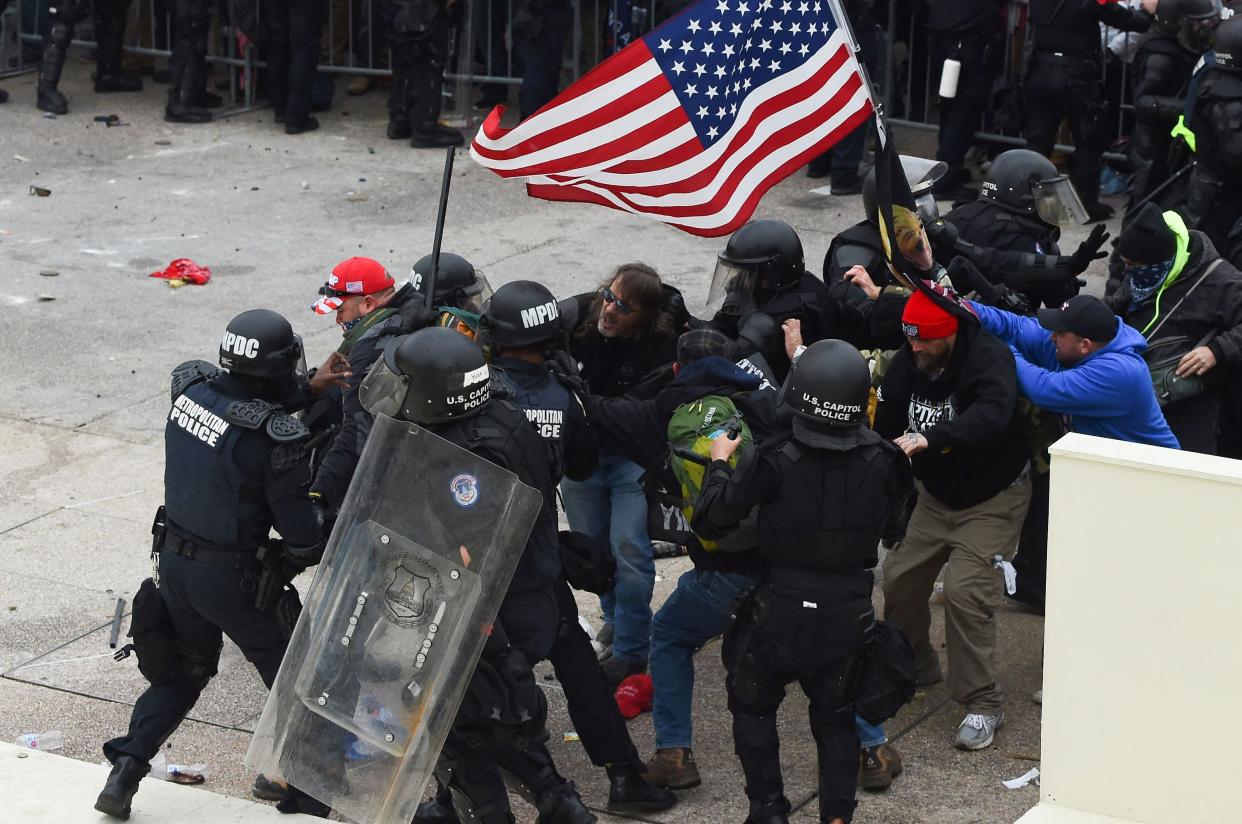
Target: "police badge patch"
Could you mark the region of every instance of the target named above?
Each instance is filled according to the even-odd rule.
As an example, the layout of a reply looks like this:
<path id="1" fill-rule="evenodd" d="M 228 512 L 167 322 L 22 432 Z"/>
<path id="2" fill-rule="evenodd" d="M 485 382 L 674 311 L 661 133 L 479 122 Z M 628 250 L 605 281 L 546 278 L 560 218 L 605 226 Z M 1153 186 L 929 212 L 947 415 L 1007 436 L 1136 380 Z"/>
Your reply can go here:
<path id="1" fill-rule="evenodd" d="M 479 501 L 479 487 L 477 477 L 471 474 L 463 473 L 454 477 L 450 483 L 450 490 L 456 504 L 462 508 L 469 508 Z"/>

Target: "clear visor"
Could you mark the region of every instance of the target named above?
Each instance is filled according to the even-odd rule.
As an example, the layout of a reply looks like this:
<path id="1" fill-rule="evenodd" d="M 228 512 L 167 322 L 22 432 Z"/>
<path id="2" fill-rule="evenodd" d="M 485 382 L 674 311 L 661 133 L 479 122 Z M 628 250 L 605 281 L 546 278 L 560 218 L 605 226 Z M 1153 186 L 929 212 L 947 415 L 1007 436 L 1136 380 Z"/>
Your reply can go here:
<path id="1" fill-rule="evenodd" d="M 938 205 L 929 187 L 925 190 L 914 195 L 916 207 L 920 218 L 925 226 L 933 222 L 939 218 Z"/>
<path id="2" fill-rule="evenodd" d="M 756 309 L 755 293 L 759 283 L 759 266 L 755 264 L 739 264 L 718 258 L 714 274 L 709 288 L 706 307 L 708 312 L 713 313 L 723 310 L 726 314 L 743 315 Z"/>
<path id="3" fill-rule="evenodd" d="M 1073 185 L 1067 176 L 1062 175 L 1054 178 L 1037 182 L 1033 187 L 1036 211 L 1040 218 L 1048 224 L 1059 225 L 1084 224 L 1088 221 L 1088 213 Z"/>
<path id="4" fill-rule="evenodd" d="M 1180 44 L 1189 51 L 1197 54 L 1201 54 L 1211 49 L 1213 43 L 1215 32 L 1221 21 L 1219 14 L 1201 18 L 1183 18 L 1180 23 L 1177 38 Z"/>
<path id="5" fill-rule="evenodd" d="M 365 409 L 374 416 L 383 415 L 398 418 L 407 390 L 407 379 L 391 370 L 382 356 L 376 361 L 359 387 L 359 399 Z"/>
<path id="6" fill-rule="evenodd" d="M 294 368 L 296 376 L 303 378 L 307 376 L 308 372 L 303 341 L 300 335 L 294 334 L 296 352 L 297 356 Z"/>
<path id="7" fill-rule="evenodd" d="M 463 297 L 458 308 L 477 314 L 483 314 L 489 304 L 493 294 L 493 290 L 485 275 L 481 271 L 475 270 L 475 282 L 462 290 Z"/>

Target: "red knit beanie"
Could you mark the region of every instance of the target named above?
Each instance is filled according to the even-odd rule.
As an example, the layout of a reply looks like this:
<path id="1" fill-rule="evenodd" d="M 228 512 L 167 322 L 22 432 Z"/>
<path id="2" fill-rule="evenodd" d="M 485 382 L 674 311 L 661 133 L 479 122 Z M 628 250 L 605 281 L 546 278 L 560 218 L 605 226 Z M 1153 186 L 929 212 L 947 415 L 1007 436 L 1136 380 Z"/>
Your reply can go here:
<path id="1" fill-rule="evenodd" d="M 957 318 L 938 305 L 922 291 L 915 291 L 904 306 L 902 318 L 903 333 L 908 337 L 926 340 L 945 338 L 955 333 L 959 327 Z"/>

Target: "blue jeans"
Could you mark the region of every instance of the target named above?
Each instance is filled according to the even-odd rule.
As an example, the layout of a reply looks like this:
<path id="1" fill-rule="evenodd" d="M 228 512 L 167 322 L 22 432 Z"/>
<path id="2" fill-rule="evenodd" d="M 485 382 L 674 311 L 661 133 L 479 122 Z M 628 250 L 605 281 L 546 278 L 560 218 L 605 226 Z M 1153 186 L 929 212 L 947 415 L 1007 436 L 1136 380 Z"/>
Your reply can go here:
<path id="1" fill-rule="evenodd" d="M 855 728 L 860 741 L 860 749 L 865 749 L 885 744 L 888 740 L 882 725 L 871 725 L 860 716 L 856 715 L 855 720 Z"/>
<path id="2" fill-rule="evenodd" d="M 735 573 L 689 570 L 679 578 L 677 587 L 654 617 L 653 623 L 650 664 L 654 688 L 653 717 L 657 749 L 692 747 L 692 700 L 694 681 L 693 655 L 705 644 L 728 629 L 732 602 L 743 591 L 755 585 L 756 577 Z"/>
<path id="3" fill-rule="evenodd" d="M 562 481 L 561 489 L 570 528 L 588 535 L 597 542 L 610 544 L 617 561 L 617 575 L 614 590 L 600 599 L 605 622 L 614 626 L 613 656 L 629 663 L 645 663 L 648 659 L 651 630 L 651 601 L 654 586 L 655 568 L 650 540 L 647 531 L 647 503 L 639 480 L 644 471 L 638 465 L 614 453 L 601 452 L 597 471 L 587 481 L 577 482 L 566 479 Z"/>

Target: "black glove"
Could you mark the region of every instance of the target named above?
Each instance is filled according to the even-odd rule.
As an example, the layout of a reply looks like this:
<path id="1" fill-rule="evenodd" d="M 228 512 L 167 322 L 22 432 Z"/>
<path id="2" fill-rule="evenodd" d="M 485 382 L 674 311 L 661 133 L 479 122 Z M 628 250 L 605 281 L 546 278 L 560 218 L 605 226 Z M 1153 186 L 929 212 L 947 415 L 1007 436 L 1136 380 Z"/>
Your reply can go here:
<path id="1" fill-rule="evenodd" d="M 586 394 L 588 390 L 586 384 L 579 371 L 578 364 L 570 353 L 562 349 L 556 349 L 545 354 L 545 363 L 550 373 L 569 389 L 579 394 Z"/>
<path id="2" fill-rule="evenodd" d="M 1096 225 L 1087 239 L 1077 249 L 1070 259 L 1069 268 L 1073 275 L 1077 276 L 1086 271 L 1092 261 L 1106 258 L 1109 254 L 1101 250 L 1109 236 L 1106 226 L 1102 223 Z M 1079 286 L 1086 286 L 1085 281 L 1079 280 Z"/>

